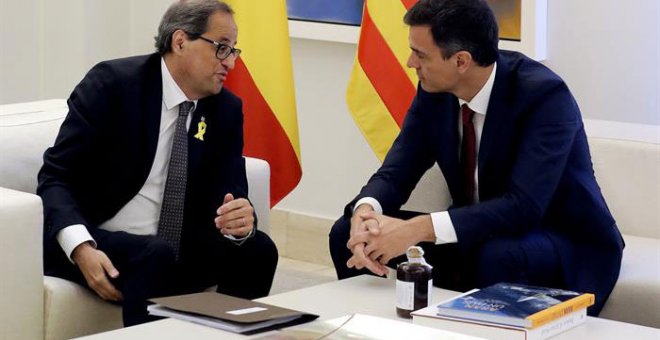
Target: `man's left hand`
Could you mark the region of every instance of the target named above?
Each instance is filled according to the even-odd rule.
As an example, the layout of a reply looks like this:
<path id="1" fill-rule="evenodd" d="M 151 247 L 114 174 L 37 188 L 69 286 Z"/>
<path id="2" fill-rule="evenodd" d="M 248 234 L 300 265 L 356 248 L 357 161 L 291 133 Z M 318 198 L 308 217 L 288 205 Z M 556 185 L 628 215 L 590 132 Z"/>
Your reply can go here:
<path id="1" fill-rule="evenodd" d="M 367 231 L 355 233 L 349 240 L 347 246 L 352 249 L 354 245 L 362 243 L 366 245 L 364 251 L 372 260 L 377 261 L 382 264 L 386 264 L 392 259 L 405 253 L 408 247 L 418 243 L 416 232 L 415 228 L 411 228 L 409 221 L 390 217 L 372 212 L 367 212 L 359 216 L 364 219 L 375 219 L 378 223 L 378 228 L 371 228 Z"/>
<path id="2" fill-rule="evenodd" d="M 243 198 L 235 199 L 232 194 L 226 194 L 224 198 L 223 203 L 217 210 L 218 215 L 214 220 L 217 229 L 224 235 L 231 235 L 237 237 L 243 237 L 249 234 L 254 227 L 254 209 L 247 199 Z"/>

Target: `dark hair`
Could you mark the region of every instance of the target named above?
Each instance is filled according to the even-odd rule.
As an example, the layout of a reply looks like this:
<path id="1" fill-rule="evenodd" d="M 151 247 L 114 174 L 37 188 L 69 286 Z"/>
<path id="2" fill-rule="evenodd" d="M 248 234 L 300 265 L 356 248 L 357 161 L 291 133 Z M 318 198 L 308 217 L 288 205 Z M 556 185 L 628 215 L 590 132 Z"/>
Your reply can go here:
<path id="1" fill-rule="evenodd" d="M 193 0 L 185 1 L 178 1 L 171 5 L 162 17 L 158 30 L 158 34 L 155 38 L 155 47 L 162 56 L 171 51 L 172 34 L 177 30 L 182 30 L 188 34 L 193 41 L 207 31 L 209 17 L 218 11 L 224 12 L 230 14 L 234 13 L 231 7 L 226 3 L 216 0 Z"/>
<path id="2" fill-rule="evenodd" d="M 498 28 L 495 16 L 485 0 L 421 0 L 410 8 L 404 17 L 404 22 L 410 26 L 419 26 L 426 25 L 430 26 L 435 44 L 441 48 L 443 58 L 447 59 L 456 53 L 462 50 L 468 51 L 477 64 L 484 66 L 490 65 L 496 61 L 498 56 Z"/>

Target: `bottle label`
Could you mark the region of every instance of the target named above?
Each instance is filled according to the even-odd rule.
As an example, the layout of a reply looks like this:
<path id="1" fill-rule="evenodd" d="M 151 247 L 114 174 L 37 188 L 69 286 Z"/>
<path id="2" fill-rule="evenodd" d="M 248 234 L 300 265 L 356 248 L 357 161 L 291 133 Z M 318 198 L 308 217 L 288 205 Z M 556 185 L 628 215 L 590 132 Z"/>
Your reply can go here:
<path id="1" fill-rule="evenodd" d="M 433 284 L 433 280 L 432 278 L 428 280 L 428 285 L 427 302 L 427 306 L 430 306 L 432 302 L 432 292 Z"/>
<path id="2" fill-rule="evenodd" d="M 407 282 L 399 280 L 396 280 L 396 295 L 397 299 L 396 306 L 398 308 L 412 311 L 414 307 L 414 282 Z"/>

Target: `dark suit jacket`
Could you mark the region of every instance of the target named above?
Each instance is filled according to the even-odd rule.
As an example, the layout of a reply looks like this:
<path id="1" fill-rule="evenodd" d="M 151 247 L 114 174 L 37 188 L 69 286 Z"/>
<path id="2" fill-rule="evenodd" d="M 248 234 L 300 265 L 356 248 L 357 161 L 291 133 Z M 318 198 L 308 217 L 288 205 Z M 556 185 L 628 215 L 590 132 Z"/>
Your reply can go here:
<path id="1" fill-rule="evenodd" d="M 595 180 L 586 137 L 579 109 L 565 83 L 554 73 L 542 65 L 518 53 L 501 51 L 480 144 L 478 166 L 480 203 L 467 206 L 460 187 L 459 168 L 458 99 L 449 93 L 429 93 L 419 88 L 400 132 L 382 166 L 361 191 L 357 198 L 374 197 L 381 203 L 385 214 L 398 210 L 406 201 L 423 173 L 436 162 L 445 177 L 454 202 L 449 211 L 461 250 L 472 251 L 487 239 L 523 235 L 533 230 L 548 231 L 560 252 L 561 262 L 568 288 L 597 294 L 597 311 L 609 295 L 618 276 L 623 246 L 623 241 Z"/>
<path id="2" fill-rule="evenodd" d="M 146 181 L 154 159 L 158 140 L 162 100 L 161 57 L 157 54 L 101 62 L 93 67 L 72 93 L 68 101 L 69 112 L 61 128 L 54 145 L 45 152 L 43 166 L 39 174 L 38 194 L 43 198 L 45 220 L 45 253 L 52 251 L 62 253 L 54 237 L 62 228 L 75 224 L 85 224 L 93 237 L 98 225 L 111 218 L 130 200 L 136 195 Z M 243 118 L 241 100 L 224 88 L 219 94 L 199 100 L 189 130 L 189 154 L 187 196 L 185 206 L 182 247 L 191 244 L 199 245 L 221 236 L 215 228 L 213 220 L 225 194 L 230 192 L 236 197 L 247 197 L 248 190 L 243 156 Z M 201 115 L 205 116 L 207 127 L 203 142 L 194 138 Z"/>

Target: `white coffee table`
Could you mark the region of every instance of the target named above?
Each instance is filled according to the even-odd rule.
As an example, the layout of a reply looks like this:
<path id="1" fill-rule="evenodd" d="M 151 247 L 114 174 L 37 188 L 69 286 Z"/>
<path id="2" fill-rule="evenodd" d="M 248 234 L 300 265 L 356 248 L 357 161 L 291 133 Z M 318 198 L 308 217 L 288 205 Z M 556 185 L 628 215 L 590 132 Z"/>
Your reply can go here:
<path id="1" fill-rule="evenodd" d="M 258 299 L 258 301 L 320 315 L 320 319 L 330 319 L 354 313 L 366 314 L 400 320 L 407 320 L 397 317 L 395 309 L 395 281 L 366 275 L 345 280 L 333 282 Z M 80 338 L 90 340 L 119 339 L 247 339 L 252 338 L 173 319 L 166 319 L 159 321 Z M 660 329 L 641 326 L 603 319 L 589 317 L 585 324 L 552 338 L 558 340 L 574 340 L 593 339 L 614 340 L 623 339 L 656 340 L 660 339 Z M 432 301 L 436 303 L 457 295 L 457 292 L 434 288 Z"/>

